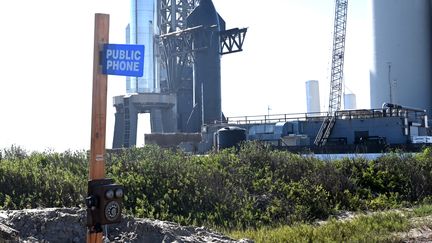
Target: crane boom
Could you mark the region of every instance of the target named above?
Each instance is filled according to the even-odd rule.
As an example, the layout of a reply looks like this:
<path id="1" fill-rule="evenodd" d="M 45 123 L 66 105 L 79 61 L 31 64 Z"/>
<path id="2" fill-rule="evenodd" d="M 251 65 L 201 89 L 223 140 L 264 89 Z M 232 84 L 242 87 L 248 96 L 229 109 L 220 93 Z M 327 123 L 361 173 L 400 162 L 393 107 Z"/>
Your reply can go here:
<path id="1" fill-rule="evenodd" d="M 346 31 L 347 20 L 348 0 L 335 0 L 335 12 L 334 27 L 333 38 L 332 63 L 330 81 L 330 86 L 329 105 L 328 112 L 315 139 L 314 144 L 318 146 L 326 145 L 325 144 L 330 135 L 336 121 L 336 111 L 340 110 L 341 103 L 343 76 L 344 58 L 345 47 Z"/>

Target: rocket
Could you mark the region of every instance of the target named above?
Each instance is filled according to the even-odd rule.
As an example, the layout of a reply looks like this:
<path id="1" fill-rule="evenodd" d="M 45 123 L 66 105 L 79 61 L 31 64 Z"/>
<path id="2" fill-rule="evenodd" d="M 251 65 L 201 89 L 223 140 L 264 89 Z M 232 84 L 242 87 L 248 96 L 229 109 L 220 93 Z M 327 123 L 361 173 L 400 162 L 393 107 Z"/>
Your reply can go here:
<path id="1" fill-rule="evenodd" d="M 187 18 L 187 28 L 202 26 L 202 29 L 193 34 L 193 48 L 194 52 L 193 77 L 193 109 L 189 117 L 187 125 L 187 130 L 194 132 L 200 131 L 203 124 L 211 124 L 222 120 L 221 101 L 221 75 L 220 52 L 221 46 L 220 35 L 220 31 L 225 30 L 225 22 L 217 12 L 211 0 L 201 0 L 199 6 L 197 6 Z"/>

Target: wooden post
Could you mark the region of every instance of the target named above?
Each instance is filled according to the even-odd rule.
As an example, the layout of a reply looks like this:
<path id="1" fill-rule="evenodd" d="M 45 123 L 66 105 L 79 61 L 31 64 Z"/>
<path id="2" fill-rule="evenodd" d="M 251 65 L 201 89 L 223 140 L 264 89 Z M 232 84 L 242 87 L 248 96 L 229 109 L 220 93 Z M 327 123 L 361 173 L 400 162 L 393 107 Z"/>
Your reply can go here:
<path id="1" fill-rule="evenodd" d="M 109 15 L 105 14 L 95 14 L 94 50 L 93 75 L 92 109 L 91 128 L 91 143 L 89 169 L 89 180 L 97 179 L 101 179 L 105 178 L 105 159 L 106 121 L 107 99 L 107 75 L 102 74 L 100 55 L 104 44 L 109 43 Z M 102 243 L 102 233 L 91 232 L 89 228 L 87 235 L 87 243 Z"/>

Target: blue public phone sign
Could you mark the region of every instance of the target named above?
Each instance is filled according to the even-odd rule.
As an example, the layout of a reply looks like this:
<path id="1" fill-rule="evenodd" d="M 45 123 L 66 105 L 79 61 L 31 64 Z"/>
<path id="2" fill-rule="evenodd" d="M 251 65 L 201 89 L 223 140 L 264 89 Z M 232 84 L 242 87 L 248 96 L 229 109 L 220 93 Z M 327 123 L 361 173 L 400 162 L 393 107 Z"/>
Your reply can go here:
<path id="1" fill-rule="evenodd" d="M 102 66 L 102 73 L 108 75 L 130 76 L 137 77 L 143 77 L 144 57 L 144 52 L 145 48 L 144 45 L 138 45 L 116 44 L 105 44 L 103 49 Z"/>

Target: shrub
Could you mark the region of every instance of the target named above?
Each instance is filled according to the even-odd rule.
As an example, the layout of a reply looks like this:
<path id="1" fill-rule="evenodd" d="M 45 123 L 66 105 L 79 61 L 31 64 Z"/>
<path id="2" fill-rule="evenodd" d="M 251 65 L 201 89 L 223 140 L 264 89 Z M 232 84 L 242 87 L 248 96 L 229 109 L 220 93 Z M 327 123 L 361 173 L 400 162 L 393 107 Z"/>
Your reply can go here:
<path id="1" fill-rule="evenodd" d="M 12 209 L 43 207 L 67 207 L 76 206 L 82 204 L 85 195 L 87 168 L 84 163 L 85 159 L 84 153 L 74 152 L 66 152 L 61 154 L 52 152 L 34 153 L 28 155 L 18 148 L 12 147 L 11 149 L 4 152 L 5 156 L 0 162 L 0 196 L 0 204 L 3 208 Z"/>
<path id="2" fill-rule="evenodd" d="M 325 161 L 273 149 L 267 145 L 255 142 L 243 143 L 239 150 L 229 149 L 202 156 L 192 156 L 181 152 L 163 149 L 153 146 L 112 151 L 107 154 L 107 176 L 126 187 L 126 195 L 124 205 L 127 212 L 136 216 L 175 221 L 184 224 L 192 224 L 214 226 L 229 228 L 244 228 L 312 221 L 326 218 L 336 210 L 356 210 L 393 208 L 404 204 L 430 200 L 432 193 L 432 164 L 431 149 L 427 148 L 419 155 L 404 155 L 394 153 L 371 161 L 360 158 L 334 161 Z M 0 161 L 0 208 L 13 209 L 36 207 L 66 207 L 82 205 L 87 190 L 88 158 L 86 151 L 57 153 L 52 151 L 28 153 L 19 147 L 13 146 L 2 151 Z"/>

